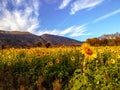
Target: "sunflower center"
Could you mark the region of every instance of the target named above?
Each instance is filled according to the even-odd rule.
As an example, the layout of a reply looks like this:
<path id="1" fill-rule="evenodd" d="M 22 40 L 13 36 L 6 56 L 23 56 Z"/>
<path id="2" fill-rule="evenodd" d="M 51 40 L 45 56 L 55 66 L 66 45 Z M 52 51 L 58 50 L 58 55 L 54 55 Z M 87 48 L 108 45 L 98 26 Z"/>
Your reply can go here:
<path id="1" fill-rule="evenodd" d="M 87 48 L 86 47 L 85 52 L 86 54 L 91 55 L 93 54 L 93 51 L 91 49 Z"/>

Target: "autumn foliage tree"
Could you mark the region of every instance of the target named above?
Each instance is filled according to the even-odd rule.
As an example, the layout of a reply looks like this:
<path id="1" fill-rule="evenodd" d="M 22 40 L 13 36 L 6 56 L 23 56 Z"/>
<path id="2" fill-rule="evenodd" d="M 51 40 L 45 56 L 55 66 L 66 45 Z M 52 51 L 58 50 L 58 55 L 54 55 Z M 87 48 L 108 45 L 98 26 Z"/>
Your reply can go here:
<path id="1" fill-rule="evenodd" d="M 42 42 L 40 41 L 36 41 L 35 44 L 36 47 L 42 47 Z"/>
<path id="2" fill-rule="evenodd" d="M 88 43 L 93 46 L 119 46 L 120 44 L 120 38 L 112 39 L 104 39 L 106 38 L 102 39 L 98 39 L 92 38 L 93 39 L 88 39 L 87 38 L 86 43 Z"/>
<path id="3" fill-rule="evenodd" d="M 48 48 L 52 45 L 50 44 L 52 43 L 48 42 L 45 44 L 46 48 Z"/>
<path id="4" fill-rule="evenodd" d="M 88 43 L 93 46 L 116 46 L 120 45 L 120 33 L 116 32 L 115 34 L 108 34 L 102 35 L 102 36 L 98 38 L 94 38 L 88 39 L 87 38 L 86 43 Z"/>

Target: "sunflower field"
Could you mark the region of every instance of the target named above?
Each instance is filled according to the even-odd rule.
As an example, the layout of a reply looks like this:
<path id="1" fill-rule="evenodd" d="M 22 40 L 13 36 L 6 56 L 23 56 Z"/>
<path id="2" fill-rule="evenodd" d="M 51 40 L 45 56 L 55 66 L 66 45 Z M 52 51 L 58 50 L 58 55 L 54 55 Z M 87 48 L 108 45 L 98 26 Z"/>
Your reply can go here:
<path id="1" fill-rule="evenodd" d="M 15 48 L 0 50 L 0 90 L 120 90 L 120 46 L 117 46 L 93 47 L 85 43 L 81 46 L 77 47 L 69 47 L 49 48 L 41 48 L 21 49 L 13 49 Z"/>

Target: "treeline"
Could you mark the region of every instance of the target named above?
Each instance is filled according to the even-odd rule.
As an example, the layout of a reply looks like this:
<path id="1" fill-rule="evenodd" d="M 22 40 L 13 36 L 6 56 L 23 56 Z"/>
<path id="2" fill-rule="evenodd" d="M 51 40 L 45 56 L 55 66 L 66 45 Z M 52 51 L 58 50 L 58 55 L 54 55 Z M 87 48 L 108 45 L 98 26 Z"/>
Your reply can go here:
<path id="1" fill-rule="evenodd" d="M 88 43 L 93 46 L 119 46 L 120 44 L 120 38 L 110 39 L 102 38 L 104 39 L 95 38 L 91 38 L 93 39 L 88 39 L 87 38 L 86 43 Z"/>
<path id="2" fill-rule="evenodd" d="M 96 38 L 87 39 L 86 42 L 87 43 L 88 43 L 93 46 L 119 46 L 120 44 L 120 33 L 118 32 L 117 32 L 113 34 L 105 34 L 100 37 Z"/>
<path id="3" fill-rule="evenodd" d="M 44 47 L 48 48 L 53 47 L 52 43 L 50 42 L 42 43 L 42 42 L 38 40 L 39 41 L 36 41 L 32 43 L 26 43 L 28 42 L 21 44 L 17 44 L 6 42 L 1 42 L 0 40 L 0 51 L 1 49 L 5 49 L 14 48 L 12 47 L 17 48 L 27 48 L 40 47 Z"/>

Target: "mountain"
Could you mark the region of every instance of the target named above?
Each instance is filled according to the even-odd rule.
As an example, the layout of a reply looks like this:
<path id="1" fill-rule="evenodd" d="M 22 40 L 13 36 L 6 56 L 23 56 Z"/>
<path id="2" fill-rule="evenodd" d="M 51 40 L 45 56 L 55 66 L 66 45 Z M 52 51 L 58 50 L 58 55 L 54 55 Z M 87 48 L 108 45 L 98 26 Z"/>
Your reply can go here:
<path id="1" fill-rule="evenodd" d="M 39 41 L 43 44 L 41 45 L 45 45 L 47 42 L 51 43 L 52 46 L 59 46 L 63 45 L 67 46 L 72 45 L 78 45 L 82 43 L 82 42 L 72 39 L 65 37 L 55 35 L 45 34 L 44 34 L 40 36 L 35 35 L 31 33 L 27 32 L 11 31 L 6 31 L 0 30 L 0 47 L 4 47 L 3 46 L 6 48 L 12 47 L 17 48 L 33 47 L 35 47 L 36 42 L 40 42 Z"/>
<path id="2" fill-rule="evenodd" d="M 72 45 L 77 45 L 81 44 L 81 42 L 76 40 L 65 37 L 61 36 L 53 35 L 48 34 L 44 34 L 40 36 L 42 38 L 48 42 L 52 43 L 54 46 L 59 46 L 63 45 L 67 46 Z"/>
<path id="3" fill-rule="evenodd" d="M 120 38 L 120 33 L 118 32 L 117 32 L 113 34 L 104 34 L 101 36 L 97 38 L 101 39 L 113 39 Z"/>
<path id="4" fill-rule="evenodd" d="M 40 40 L 40 37 L 37 36 L 27 32 L 23 32 L 13 31 L 9 32 L 11 31 L 0 31 L 0 42 L 7 47 L 30 47 L 28 46 L 33 47 L 33 43 L 34 43 L 39 40 Z"/>

